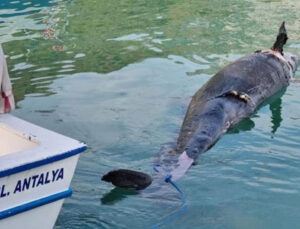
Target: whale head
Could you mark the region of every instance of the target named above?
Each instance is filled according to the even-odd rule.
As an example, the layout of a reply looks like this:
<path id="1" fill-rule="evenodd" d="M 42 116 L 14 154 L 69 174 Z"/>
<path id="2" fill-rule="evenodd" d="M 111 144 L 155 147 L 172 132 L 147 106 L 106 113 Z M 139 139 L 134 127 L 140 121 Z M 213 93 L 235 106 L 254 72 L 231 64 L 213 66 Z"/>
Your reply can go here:
<path id="1" fill-rule="evenodd" d="M 299 63 L 299 58 L 295 55 L 290 53 L 284 52 L 283 55 L 283 57 L 288 64 L 291 69 L 293 73 L 295 72 Z"/>

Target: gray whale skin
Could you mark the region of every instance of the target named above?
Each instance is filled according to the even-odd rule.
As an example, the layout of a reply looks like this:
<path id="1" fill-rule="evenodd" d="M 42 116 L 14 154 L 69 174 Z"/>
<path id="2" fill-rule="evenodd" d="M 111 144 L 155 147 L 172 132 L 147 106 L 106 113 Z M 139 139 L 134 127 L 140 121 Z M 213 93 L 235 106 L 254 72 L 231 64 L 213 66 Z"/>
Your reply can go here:
<path id="1" fill-rule="evenodd" d="M 263 51 L 260 50 L 248 56 L 243 57 L 230 64 L 224 68 L 215 75 L 195 93 L 188 107 L 177 141 L 176 152 L 180 153 L 172 171 L 170 172 L 174 180 L 179 179 L 193 163 L 199 155 L 207 150 L 231 127 L 237 124 L 242 120 L 251 116 L 262 103 L 275 94 L 287 87 L 296 70 L 298 59 L 295 55 L 283 52 L 283 47 L 288 39 L 284 22 L 283 22 L 279 30 L 276 41 L 271 49 Z M 152 181 L 150 175 L 136 171 L 128 172 L 128 170 L 115 170 L 104 175 L 105 181 L 110 182 L 119 187 L 131 188 L 139 190 L 147 187 Z M 164 167 L 164 161 L 160 164 Z"/>

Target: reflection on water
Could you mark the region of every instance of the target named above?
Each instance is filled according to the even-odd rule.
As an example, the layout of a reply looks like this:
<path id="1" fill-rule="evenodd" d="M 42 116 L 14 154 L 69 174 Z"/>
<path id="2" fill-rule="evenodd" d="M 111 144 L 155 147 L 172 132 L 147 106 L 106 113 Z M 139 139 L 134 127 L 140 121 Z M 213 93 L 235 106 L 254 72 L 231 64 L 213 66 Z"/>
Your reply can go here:
<path id="1" fill-rule="evenodd" d="M 49 85 L 65 71 L 72 69 L 72 66 L 66 64 L 67 54 L 62 52 L 63 42 L 60 36 L 63 32 L 66 24 L 65 6 L 66 2 L 61 0 L 49 1 L 36 1 L 4 1 L 0 3 L 0 21 L 3 21 L 0 25 L 0 41 L 3 45 L 7 59 L 10 72 L 14 86 L 15 95 L 17 101 L 24 99 L 25 95 L 49 95 L 55 92 L 49 90 Z"/>
<path id="2" fill-rule="evenodd" d="M 275 133 L 280 126 L 281 123 L 283 119 L 282 119 L 281 115 L 281 111 L 282 107 L 281 108 L 282 100 L 281 98 L 277 98 L 277 99 L 271 102 L 270 105 L 270 109 L 272 113 L 272 125 L 273 123 L 272 129 L 272 133 Z"/>
<path id="3" fill-rule="evenodd" d="M 53 80 L 60 76 L 77 72 L 94 72 L 105 73 L 115 71 L 131 63 L 138 62 L 150 57 L 167 57 L 174 55 L 187 58 L 199 65 L 197 71 L 187 74 L 192 76 L 204 73 L 213 74 L 222 66 L 235 59 L 258 48 L 267 47 L 273 42 L 273 34 L 277 29 L 278 23 L 266 24 L 260 21 L 250 20 L 254 11 L 261 11 L 257 5 L 250 2 L 224 1 L 220 3 L 215 1 L 205 2 L 201 1 L 181 2 L 171 1 L 167 4 L 163 4 L 159 1 L 142 1 L 138 3 L 130 1 L 123 1 L 116 7 L 114 1 L 99 1 L 95 4 L 91 2 L 78 1 L 74 2 L 60 0 L 48 1 L 34 1 L 26 2 L 9 0 L 1 3 L 0 14 L 1 25 L 0 30 L 0 40 L 3 44 L 15 84 L 17 101 L 22 100 L 25 94 L 49 95 L 54 92 L 50 90 L 48 86 Z M 288 21 L 289 30 L 293 32 L 297 24 L 297 19 L 294 24 Z M 294 12 L 297 9 L 291 7 L 290 11 Z M 257 31 L 258 24 L 261 30 Z M 295 36 L 291 32 L 290 37 Z M 114 9 L 113 14 L 110 9 Z M 27 85 L 26 90 L 23 85 Z M 182 63 L 179 59 L 178 64 Z"/>
<path id="4" fill-rule="evenodd" d="M 250 118 L 245 118 L 247 119 L 242 120 L 239 124 L 233 127 L 227 132 L 230 133 L 239 133 L 241 131 L 248 131 L 252 130 L 255 126 L 255 125 L 254 121 Z"/>
<path id="5" fill-rule="evenodd" d="M 115 188 L 110 191 L 110 192 L 105 194 L 101 199 L 101 203 L 105 205 L 110 204 L 114 204 L 114 203 L 119 201 L 125 198 L 130 195 L 137 195 L 138 193 L 136 191 L 132 190 L 128 190 L 120 188 Z"/>
<path id="6" fill-rule="evenodd" d="M 73 182 L 74 196 L 65 202 L 55 228 L 145 228 L 161 220 L 180 205 L 180 201 L 170 189 L 169 194 L 150 198 L 112 189 L 110 185 L 100 182 L 101 175 L 112 169 L 122 167 L 151 172 L 154 155 L 168 142 L 175 142 L 188 103 L 193 93 L 224 65 L 254 50 L 270 47 L 281 22 L 286 21 L 290 39 L 287 50 L 300 55 L 298 11 L 300 4 L 294 0 L 278 1 L 245 0 L 179 1 L 141 0 L 135 1 L 33 0 L 27 1 L 8 0 L 0 2 L 0 40 L 5 51 L 19 109 L 14 114 L 35 123 L 86 142 L 90 148 L 80 159 Z M 298 137 L 300 133 L 299 84 L 293 83 L 285 93 L 271 100 L 252 117 L 245 120 L 232 130 L 233 134 L 226 135 L 207 153 L 202 156 L 180 183 L 188 198 L 188 211 L 170 226 L 179 228 L 297 228 L 300 222 L 296 214 L 289 213 L 299 211 L 299 152 L 300 146 Z"/>
<path id="7" fill-rule="evenodd" d="M 282 98 L 281 98 L 286 90 L 283 90 L 264 103 L 262 106 L 266 105 L 269 106 L 271 113 L 271 117 L 272 129 L 271 133 L 275 134 L 277 130 L 280 126 L 282 121 L 283 121 L 281 114 L 282 106 Z M 255 126 L 254 122 L 251 118 L 247 118 L 243 120 L 238 124 L 231 129 L 230 128 L 229 133 L 238 133 L 241 131 L 248 131 L 252 130 Z M 257 116 L 258 115 L 253 115 L 253 117 Z"/>

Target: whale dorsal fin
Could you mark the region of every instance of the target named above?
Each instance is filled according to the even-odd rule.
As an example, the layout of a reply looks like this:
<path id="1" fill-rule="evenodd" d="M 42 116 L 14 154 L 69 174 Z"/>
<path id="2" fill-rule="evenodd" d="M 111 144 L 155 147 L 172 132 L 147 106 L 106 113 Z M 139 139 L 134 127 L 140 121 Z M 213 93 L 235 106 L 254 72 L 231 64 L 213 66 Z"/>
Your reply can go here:
<path id="1" fill-rule="evenodd" d="M 279 33 L 278 33 L 276 41 L 271 49 L 275 51 L 277 51 L 281 53 L 282 55 L 283 53 L 283 47 L 286 43 L 286 42 L 288 39 L 287 32 L 285 28 L 285 22 L 282 22 L 281 27 L 280 25 Z"/>

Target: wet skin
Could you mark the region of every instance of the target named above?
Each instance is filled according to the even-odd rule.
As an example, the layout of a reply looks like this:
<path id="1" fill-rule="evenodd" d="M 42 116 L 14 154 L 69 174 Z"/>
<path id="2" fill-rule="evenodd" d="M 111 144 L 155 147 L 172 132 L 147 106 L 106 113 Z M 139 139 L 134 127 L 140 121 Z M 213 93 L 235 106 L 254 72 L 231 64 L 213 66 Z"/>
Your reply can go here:
<path id="1" fill-rule="evenodd" d="M 177 142 L 176 151 L 172 150 L 169 152 L 175 152 L 180 153 L 179 157 L 173 153 L 161 156 L 156 163 L 160 165 L 159 174 L 165 176 L 171 173 L 173 181 L 182 177 L 188 169 L 195 161 L 199 155 L 209 149 L 229 128 L 234 126 L 246 118 L 250 117 L 261 104 L 288 86 L 291 78 L 296 70 L 297 62 L 297 58 L 289 54 L 280 54 L 270 50 L 266 52 L 258 52 L 240 59 L 227 66 L 215 75 L 203 86 L 196 92 L 191 101 L 187 110 L 180 132 Z M 141 178 L 147 180 L 151 180 L 150 176 L 137 171 L 131 171 L 131 175 L 124 174 L 121 170 L 115 170 L 103 176 L 104 180 L 112 183 L 119 187 L 130 187 L 138 190 L 146 188 L 151 182 L 141 185 Z M 153 181 L 164 180 L 159 176 L 155 176 Z"/>
<path id="2" fill-rule="evenodd" d="M 227 129 L 235 125 L 245 118 L 251 116 L 258 107 L 266 100 L 275 94 L 287 87 L 295 69 L 292 68 L 289 64 L 270 53 L 264 53 L 260 52 L 242 58 L 224 68 L 214 76 L 201 88 L 194 95 L 186 113 L 181 129 L 177 143 L 177 151 L 181 153 L 185 151 L 187 155 L 195 160 L 201 153 L 205 151 L 219 139 L 221 135 L 227 131 Z M 296 57 L 293 62 L 296 67 Z"/>
<path id="3" fill-rule="evenodd" d="M 243 57 L 224 68 L 210 79 L 209 81 L 196 92 L 191 101 L 188 108 L 177 141 L 176 150 L 169 151 L 180 153 L 179 157 L 175 154 L 170 154 L 169 158 L 163 155 L 158 160 L 159 168 L 154 168 L 159 174 L 167 177 L 171 176 L 171 180 L 176 180 L 183 176 L 188 169 L 195 161 L 199 155 L 209 149 L 229 128 L 234 126 L 252 115 L 260 105 L 276 94 L 283 91 L 288 85 L 296 70 L 297 66 L 298 58 L 291 54 L 283 52 L 283 47 L 288 39 L 284 23 L 284 21 L 279 30 L 276 41 L 270 50 L 262 51 L 257 51 L 251 55 Z M 109 173 L 103 176 L 104 180 L 112 183 L 119 187 L 133 188 L 138 190 L 146 188 L 152 182 L 142 182 L 158 179 L 152 179 L 149 175 L 136 171 L 125 172 L 122 170 L 117 170 Z M 274 111 L 277 109 L 276 105 L 271 107 Z M 278 128 L 275 124 L 274 131 Z"/>

